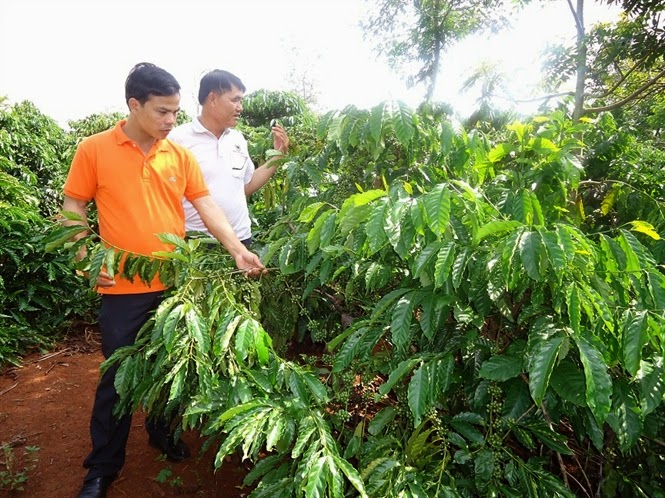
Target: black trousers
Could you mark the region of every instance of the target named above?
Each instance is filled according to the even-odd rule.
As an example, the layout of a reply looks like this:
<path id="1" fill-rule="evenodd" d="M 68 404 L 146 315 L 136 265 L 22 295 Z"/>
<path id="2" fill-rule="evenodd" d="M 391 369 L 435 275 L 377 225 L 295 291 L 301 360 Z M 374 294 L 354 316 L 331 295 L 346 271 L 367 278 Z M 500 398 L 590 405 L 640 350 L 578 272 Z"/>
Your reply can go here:
<path id="1" fill-rule="evenodd" d="M 131 426 L 132 414 L 128 414 L 118 418 L 113 415 L 113 408 L 119 398 L 114 386 L 114 382 L 117 366 L 113 365 L 101 378 L 98 384 L 90 424 L 90 433 L 92 441 L 92 450 L 83 463 L 84 468 L 90 469 L 84 480 L 89 480 L 118 473 L 125 463 L 125 450 Z M 138 331 L 158 306 L 163 297 L 163 290 L 144 294 L 102 295 L 99 316 L 99 323 L 102 341 L 102 352 L 106 360 L 117 348 L 135 343 Z M 161 438 L 169 434 L 170 430 L 167 423 L 146 421 L 146 428 L 151 436 Z"/>

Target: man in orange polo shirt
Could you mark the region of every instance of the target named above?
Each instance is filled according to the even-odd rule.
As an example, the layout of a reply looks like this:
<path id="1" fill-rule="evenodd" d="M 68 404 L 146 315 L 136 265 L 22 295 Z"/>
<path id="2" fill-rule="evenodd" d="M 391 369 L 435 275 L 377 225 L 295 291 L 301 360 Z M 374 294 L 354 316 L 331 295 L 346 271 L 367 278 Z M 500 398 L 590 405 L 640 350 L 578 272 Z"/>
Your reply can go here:
<path id="1" fill-rule="evenodd" d="M 63 211 L 76 212 L 85 220 L 88 203 L 94 199 L 98 213 L 100 237 L 108 244 L 133 253 L 149 255 L 156 251 L 173 249 L 156 238 L 158 233 L 172 233 L 182 237 L 185 233 L 182 199 L 186 198 L 194 205 L 209 230 L 235 259 L 236 266 L 252 277 L 266 271 L 258 257 L 247 250 L 237 237 L 223 212 L 211 198 L 197 162 L 191 152 L 165 139 L 175 123 L 179 109 L 180 85 L 170 73 L 152 64 L 140 62 L 130 71 L 125 84 L 126 101 L 129 109 L 128 119 L 121 121 L 111 130 L 86 138 L 78 147 L 64 187 Z M 131 424 L 131 413 L 118 419 L 111 413 L 118 396 L 114 387 L 115 367 L 102 376 L 97 388 L 90 426 L 92 450 L 83 463 L 88 471 L 78 498 L 102 497 L 124 464 L 126 446 Z M 113 278 L 101 271 L 96 285 L 101 297 L 99 316 L 103 355 L 106 359 L 119 347 L 133 344 L 139 330 L 162 300 L 165 288 L 157 276 L 149 286 L 136 279 L 132 282 L 117 275 Z M 148 420 L 146 424 L 150 444 L 158 448 L 172 461 L 179 461 L 189 456 L 189 451 L 184 442 L 174 439 L 165 421 Z"/>

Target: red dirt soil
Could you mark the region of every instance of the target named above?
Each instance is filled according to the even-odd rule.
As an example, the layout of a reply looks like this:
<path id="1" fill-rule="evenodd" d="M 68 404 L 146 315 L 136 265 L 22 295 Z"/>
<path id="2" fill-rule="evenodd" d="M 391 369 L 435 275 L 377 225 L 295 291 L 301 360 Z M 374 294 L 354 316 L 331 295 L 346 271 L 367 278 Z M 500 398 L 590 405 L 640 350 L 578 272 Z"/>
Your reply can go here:
<path id="1" fill-rule="evenodd" d="M 27 481 L 23 491 L 0 490 L 0 497 L 59 498 L 76 496 L 86 473 L 81 463 L 91 448 L 88 427 L 102 356 L 96 331 L 87 330 L 75 338 L 69 338 L 50 353 L 34 353 L 24 358 L 21 366 L 4 370 L 0 376 L 0 445 L 11 444 L 13 456 L 21 458 L 27 446 L 38 446 L 36 467 L 27 474 Z M 138 412 L 134 415 L 128 443 L 125 467 L 108 491 L 107 498 L 145 498 L 173 496 L 207 498 L 239 498 L 249 495 L 250 489 L 242 486 L 242 480 L 248 469 L 238 462 L 227 461 L 215 473 L 214 464 L 216 444 L 203 454 L 199 451 L 204 440 L 191 430 L 182 436 L 192 451 L 192 458 L 177 464 L 163 460 L 158 451 L 150 446 L 144 427 L 145 414 Z M 156 477 L 166 469 L 172 472 L 166 483 L 157 482 Z M 5 455 L 0 451 L 0 472 L 5 470 Z M 20 461 L 16 470 L 23 468 Z M 181 483 L 173 482 L 177 477 Z"/>

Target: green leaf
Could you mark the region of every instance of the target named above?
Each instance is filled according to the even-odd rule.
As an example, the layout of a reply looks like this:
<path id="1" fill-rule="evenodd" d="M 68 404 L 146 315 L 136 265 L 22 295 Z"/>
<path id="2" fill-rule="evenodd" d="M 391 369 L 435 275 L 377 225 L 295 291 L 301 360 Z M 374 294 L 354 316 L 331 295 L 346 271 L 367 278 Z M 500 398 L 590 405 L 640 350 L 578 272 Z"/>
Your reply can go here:
<path id="1" fill-rule="evenodd" d="M 387 394 L 397 382 L 398 382 L 414 368 L 421 361 L 420 358 L 410 358 L 399 363 L 396 369 L 391 372 L 387 381 L 380 386 L 379 391 L 379 396 L 383 396 Z"/>
<path id="2" fill-rule="evenodd" d="M 275 469 L 281 462 L 281 455 L 276 454 L 259 459 L 249 473 L 247 473 L 243 479 L 243 484 L 250 486 L 253 485 L 256 479 L 267 474 Z M 277 420 L 282 420 L 281 418 Z"/>
<path id="3" fill-rule="evenodd" d="M 164 346 L 167 352 L 171 353 L 173 349 L 173 346 L 177 337 L 177 325 L 185 309 L 184 304 L 179 304 L 170 311 L 164 322 L 162 335 L 164 343 Z"/>
<path id="4" fill-rule="evenodd" d="M 440 330 L 450 311 L 450 306 L 454 301 L 454 296 L 437 293 L 427 293 L 421 303 L 420 308 L 421 314 L 418 321 L 421 329 L 428 339 L 433 340 L 436 335 Z"/>
<path id="5" fill-rule="evenodd" d="M 635 376 L 640 367 L 643 348 L 649 339 L 647 329 L 647 316 L 646 311 L 638 311 L 628 310 L 623 318 L 622 337 L 622 354 L 623 364 L 627 371 L 633 376 Z"/>
<path id="6" fill-rule="evenodd" d="M 446 184 L 439 184 L 426 194 L 423 199 L 425 210 L 427 214 L 427 224 L 435 235 L 440 236 L 445 232 L 448 226 L 450 216 L 451 198 L 450 192 Z"/>
<path id="7" fill-rule="evenodd" d="M 604 448 L 604 434 L 605 436 L 604 426 L 599 426 L 591 410 L 586 409 L 583 415 L 583 424 L 589 438 L 597 450 L 602 451 Z"/>
<path id="8" fill-rule="evenodd" d="M 187 370 L 186 363 L 178 364 L 179 367 L 176 374 L 174 375 L 169 392 L 168 401 L 170 402 L 180 398 L 182 394 L 187 374 Z"/>
<path id="9" fill-rule="evenodd" d="M 315 377 L 309 373 L 303 373 L 302 377 L 303 377 L 310 391 L 314 396 L 319 403 L 324 403 L 328 401 L 328 397 L 326 389 L 319 379 Z"/>
<path id="10" fill-rule="evenodd" d="M 291 392 L 304 403 L 309 404 L 310 402 L 310 398 L 306 389 L 305 384 L 302 377 L 295 371 L 291 371 L 288 377 L 288 385 Z"/>
<path id="11" fill-rule="evenodd" d="M 365 231 L 368 239 L 369 255 L 373 254 L 378 251 L 381 247 L 387 243 L 388 239 L 384 228 L 389 211 L 390 204 L 387 199 L 382 199 L 373 204 L 371 212 L 365 225 Z"/>
<path id="12" fill-rule="evenodd" d="M 186 326 L 190 336 L 195 340 L 201 353 L 207 354 L 210 348 L 210 336 L 207 324 L 205 320 L 196 309 L 189 309 L 186 314 L 185 317 Z"/>
<path id="13" fill-rule="evenodd" d="M 359 494 L 360 498 L 369 498 L 368 494 L 366 493 L 365 488 L 363 481 L 355 468 L 348 462 L 333 452 L 332 457 L 335 463 L 342 471 L 346 477 Z"/>
<path id="14" fill-rule="evenodd" d="M 516 149 L 512 144 L 504 143 L 499 143 L 493 148 L 488 152 L 488 158 L 492 163 L 496 163 L 500 161 Z"/>
<path id="15" fill-rule="evenodd" d="M 331 210 L 327 210 L 320 214 L 314 223 L 307 236 L 307 245 L 310 256 L 318 249 L 321 241 L 321 234 L 325 221 L 335 212 Z"/>
<path id="16" fill-rule="evenodd" d="M 317 137 L 320 141 L 327 137 L 326 136 L 329 131 L 331 124 L 339 111 L 334 110 L 326 112 L 319 120 L 318 125 L 316 130 L 317 132 Z"/>
<path id="17" fill-rule="evenodd" d="M 305 496 L 309 498 L 325 498 L 324 491 L 326 478 L 325 471 L 325 467 L 327 460 L 327 456 L 321 456 L 313 463 L 305 477 L 306 481 L 305 490 Z"/>
<path id="18" fill-rule="evenodd" d="M 407 260 L 412 259 L 414 246 L 416 243 L 416 231 L 411 214 L 414 209 L 418 209 L 417 204 L 414 202 L 410 201 L 400 215 L 399 219 L 395 218 L 395 222 L 399 224 L 398 236 L 393 247 L 395 251 L 402 259 Z"/>
<path id="19" fill-rule="evenodd" d="M 460 434 L 475 445 L 478 446 L 483 446 L 485 443 L 485 439 L 482 433 L 475 427 L 469 423 L 461 420 L 451 420 L 450 425 Z"/>
<path id="20" fill-rule="evenodd" d="M 517 378 L 508 382 L 506 392 L 505 399 L 503 405 L 503 415 L 507 418 L 511 418 L 516 420 L 521 418 L 533 405 L 527 385 L 520 379 Z"/>
<path id="21" fill-rule="evenodd" d="M 587 404 L 594 415 L 599 426 L 605 421 L 610 410 L 611 406 L 612 381 L 606 364 L 601 353 L 593 345 L 580 335 L 576 335 L 575 340 L 580 354 L 580 358 L 584 367 L 586 383 L 586 394 Z"/>
<path id="22" fill-rule="evenodd" d="M 525 232 L 520 239 L 520 243 L 519 248 L 521 261 L 529 277 L 539 282 L 542 278 L 541 271 L 542 242 L 539 234 L 536 230 L 536 232 Z"/>
<path id="23" fill-rule="evenodd" d="M 392 121 L 395 131 L 396 137 L 403 146 L 407 147 L 411 141 L 415 133 L 414 118 L 412 110 L 403 102 L 398 100 L 396 103 L 397 105 L 397 110 L 393 112 Z"/>
<path id="24" fill-rule="evenodd" d="M 327 204 L 323 202 L 315 202 L 310 204 L 304 208 L 298 218 L 298 221 L 304 223 L 308 223 L 312 221 L 318 212 L 322 207 Z"/>
<path id="25" fill-rule="evenodd" d="M 535 349 L 533 355 L 530 360 L 529 369 L 529 388 L 533 399 L 537 406 L 540 406 L 548 386 L 553 369 L 564 339 L 562 336 L 556 336 L 543 340 Z"/>
<path id="26" fill-rule="evenodd" d="M 331 215 L 327 217 L 323 223 L 321 230 L 320 243 L 320 247 L 324 247 L 328 246 L 331 242 L 334 236 L 335 232 L 335 227 L 337 219 L 337 212 L 331 212 Z"/>
<path id="27" fill-rule="evenodd" d="M 562 249 L 565 256 L 565 261 L 571 262 L 575 259 L 576 251 L 575 245 L 570 234 L 566 225 L 558 225 L 556 228 L 556 232 L 559 242 L 559 244 Z"/>
<path id="28" fill-rule="evenodd" d="M 267 365 L 270 358 L 270 349 L 272 345 L 272 340 L 270 336 L 266 333 L 262 326 L 258 321 L 254 320 L 256 325 L 255 334 L 255 346 L 257 357 L 258 363 L 263 366 Z"/>
<path id="29" fill-rule="evenodd" d="M 485 418 L 481 415 L 477 413 L 471 412 L 461 412 L 456 414 L 452 419 L 458 421 L 463 421 L 468 423 L 477 425 L 481 425 L 481 426 L 485 424 Z"/>
<path id="30" fill-rule="evenodd" d="M 635 398 L 630 387 L 625 380 L 620 379 L 615 383 L 613 395 L 613 407 L 612 414 L 608 417 L 607 421 L 617 435 L 621 450 L 625 452 L 629 451 L 639 440 L 642 435 L 642 421 L 640 411 Z"/>
<path id="31" fill-rule="evenodd" d="M 482 226 L 475 234 L 474 241 L 477 244 L 485 238 L 491 235 L 500 234 L 514 229 L 523 226 L 523 224 L 515 220 L 496 220 Z"/>
<path id="32" fill-rule="evenodd" d="M 438 253 L 442 245 L 442 241 L 434 241 L 425 247 L 420 253 L 413 266 L 413 273 L 415 278 L 419 278 L 421 273 L 431 267 L 434 270 L 434 263 L 438 258 Z M 431 271 L 427 271 L 428 275 L 434 275 L 434 271 Z"/>
<path id="33" fill-rule="evenodd" d="M 635 249 L 639 244 L 629 232 L 621 231 L 621 232 L 618 238 L 618 242 L 626 257 L 625 265 L 626 263 L 625 271 L 637 274 L 641 271 L 641 267 L 638 256 Z"/>
<path id="34" fill-rule="evenodd" d="M 186 252 L 189 252 L 189 247 L 187 243 L 183 238 L 171 233 L 161 233 L 156 235 L 161 242 L 171 244 L 181 249 Z"/>
<path id="35" fill-rule="evenodd" d="M 97 252 L 93 254 L 90 261 L 89 276 L 89 282 L 91 287 L 95 287 L 97 284 L 97 280 L 105 261 L 106 251 L 104 248 L 100 247 Z"/>
<path id="36" fill-rule="evenodd" d="M 400 287 L 383 296 L 375 306 L 372 312 L 371 319 L 373 321 L 382 318 L 385 314 L 388 308 L 392 305 L 394 301 L 398 299 L 405 294 L 410 291 L 410 288 Z"/>
<path id="37" fill-rule="evenodd" d="M 493 474 L 495 465 L 493 452 L 488 450 L 482 449 L 476 455 L 474 461 L 474 473 L 476 486 L 481 493 L 484 493 L 487 489 Z"/>
<path id="38" fill-rule="evenodd" d="M 69 221 L 75 221 L 84 222 L 86 221 L 84 217 L 77 213 L 72 211 L 61 211 L 59 214 L 65 219 Z M 72 226 L 71 224 L 70 227 Z"/>
<path id="39" fill-rule="evenodd" d="M 388 266 L 377 262 L 371 262 L 367 267 L 365 274 L 365 287 L 370 293 L 387 285 L 392 275 L 392 266 Z"/>
<path id="40" fill-rule="evenodd" d="M 433 403 L 445 397 L 453 379 L 453 372 L 455 364 L 454 358 L 452 354 L 448 354 L 441 358 L 435 359 L 426 363 L 425 368 L 426 368 L 431 379 L 430 385 L 431 389 L 431 402 Z"/>
<path id="41" fill-rule="evenodd" d="M 479 372 L 479 376 L 489 380 L 500 381 L 504 381 L 517 376 L 522 372 L 522 358 L 517 356 L 507 355 L 496 355 L 483 362 Z"/>
<path id="42" fill-rule="evenodd" d="M 386 196 L 386 191 L 379 189 L 374 189 L 354 194 L 348 197 L 343 203 L 338 216 L 340 223 L 344 223 L 344 219 L 356 208 L 367 205 L 379 198 Z"/>
<path id="43" fill-rule="evenodd" d="M 298 437 L 293 447 L 291 454 L 292 459 L 296 460 L 300 457 L 310 441 L 316 430 L 316 428 L 312 423 L 311 419 L 307 418 L 304 423 L 300 427 L 298 433 Z"/>
<path id="44" fill-rule="evenodd" d="M 568 310 L 568 315 L 570 326 L 574 331 L 580 333 L 581 316 L 580 299 L 578 288 L 574 283 L 568 286 L 566 293 L 566 298 Z"/>
<path id="45" fill-rule="evenodd" d="M 663 365 L 664 361 L 662 356 L 652 358 L 651 361 L 642 361 L 640 369 L 637 373 L 636 377 L 639 382 L 640 390 L 640 403 L 643 416 L 645 417 L 654 411 L 663 402 L 663 398 L 665 394 L 665 370 Z"/>
<path id="46" fill-rule="evenodd" d="M 654 308 L 661 310 L 665 310 L 665 276 L 660 272 L 649 270 L 648 275 L 649 288 L 654 302 Z"/>
<path id="47" fill-rule="evenodd" d="M 532 225 L 534 217 L 532 203 L 532 199 L 529 192 L 523 189 L 516 191 L 512 197 L 512 214 L 514 218 L 527 225 Z"/>
<path id="48" fill-rule="evenodd" d="M 386 108 L 387 104 L 383 102 L 373 108 L 372 107 L 369 123 L 369 127 L 371 136 L 375 143 L 378 143 L 381 138 L 384 119 L 384 115 L 386 114 Z"/>
<path id="49" fill-rule="evenodd" d="M 213 349 L 213 354 L 217 356 L 221 355 L 227 351 L 229 347 L 231 338 L 235 332 L 239 323 L 243 318 L 243 316 L 238 314 L 236 315 L 232 309 L 229 309 L 222 319 L 218 324 L 217 330 L 215 334 Z"/>
<path id="50" fill-rule="evenodd" d="M 154 251 L 151 255 L 158 259 L 177 260 L 187 263 L 189 263 L 189 259 L 184 255 L 180 253 L 165 251 Z"/>
<path id="51" fill-rule="evenodd" d="M 397 412 L 395 408 L 391 406 L 389 406 L 380 410 L 372 419 L 368 427 L 368 431 L 370 435 L 376 436 L 394 419 Z"/>
<path id="52" fill-rule="evenodd" d="M 422 364 L 413 374 L 408 387 L 408 404 L 414 418 L 414 427 L 420 425 L 422 416 L 428 408 L 430 403 L 431 378 Z"/>
<path id="53" fill-rule="evenodd" d="M 274 257 L 290 239 L 290 237 L 282 237 L 277 240 L 272 242 L 268 245 L 267 249 L 263 255 L 262 260 L 263 258 L 264 263 L 268 264 Z M 318 247 L 318 239 L 317 241 L 317 249 Z M 332 211 L 326 211 L 329 213 Z"/>
<path id="54" fill-rule="evenodd" d="M 342 236 L 347 235 L 352 230 L 362 223 L 366 221 L 372 210 L 372 206 L 367 204 L 355 205 L 344 214 L 340 213 L 337 218 L 340 220 L 339 227 L 339 231 Z"/>
<path id="55" fill-rule="evenodd" d="M 133 374 L 136 367 L 136 358 L 130 356 L 121 362 L 115 375 L 114 380 L 114 386 L 119 396 L 124 396 L 128 391 L 131 386 L 129 381 L 133 378 Z"/>
<path id="56" fill-rule="evenodd" d="M 448 241 L 442 246 L 437 255 L 437 259 L 435 265 L 435 271 L 434 275 L 435 281 L 435 288 L 443 286 L 447 280 L 451 270 L 453 262 L 455 259 L 455 243 L 452 241 Z"/>
<path id="57" fill-rule="evenodd" d="M 549 262 L 553 269 L 560 275 L 566 267 L 566 258 L 563 250 L 558 241 L 556 233 L 539 229 L 539 231 L 547 252 Z"/>
<path id="58" fill-rule="evenodd" d="M 543 137 L 539 136 L 531 139 L 529 143 L 533 150 L 542 155 L 548 156 L 552 154 L 556 154 L 560 149 L 550 139 Z"/>
<path id="59" fill-rule="evenodd" d="M 333 372 L 342 372 L 351 363 L 358 353 L 362 338 L 367 333 L 368 329 L 365 327 L 360 327 L 359 329 L 354 331 L 352 335 L 345 341 L 342 347 L 333 360 Z"/>
<path id="60" fill-rule="evenodd" d="M 469 247 L 463 247 L 462 250 L 457 253 L 453 262 L 451 275 L 452 277 L 452 283 L 454 288 L 458 289 L 462 281 L 469 259 L 469 255 L 471 251 Z"/>
<path id="61" fill-rule="evenodd" d="M 454 136 L 454 132 L 453 127 L 450 121 L 445 121 L 442 123 L 441 130 L 440 142 L 441 146 L 441 152 L 446 156 L 451 152 L 453 143 Z"/>
<path id="62" fill-rule="evenodd" d="M 284 434 L 284 429 L 286 426 L 286 422 L 284 419 L 284 413 L 274 413 L 274 416 L 270 417 L 270 421 L 268 422 L 268 426 L 266 432 L 266 451 L 271 451 L 277 444 Z"/>
<path id="63" fill-rule="evenodd" d="M 623 252 L 616 242 L 605 235 L 600 235 L 600 247 L 604 258 L 603 262 L 608 272 L 615 274 L 619 274 L 619 268 L 624 266 L 623 264 L 619 264 L 616 254 L 617 252 L 623 255 Z"/>
<path id="64" fill-rule="evenodd" d="M 427 440 L 434 430 L 435 429 L 427 429 L 425 430 L 417 430 L 411 433 L 406 445 L 404 452 L 408 457 L 414 461 L 417 461 L 421 458 L 427 447 Z"/>
<path id="65" fill-rule="evenodd" d="M 564 455 L 571 455 L 573 454 L 572 450 L 568 447 L 566 437 L 553 431 L 544 423 L 538 422 L 536 423 L 531 423 L 526 426 L 537 438 L 551 449 Z"/>
<path id="66" fill-rule="evenodd" d="M 555 367 L 552 373 L 550 383 L 555 392 L 565 400 L 582 407 L 586 406 L 586 388 L 584 372 L 577 367 L 573 362 L 564 360 Z"/>
<path id="67" fill-rule="evenodd" d="M 76 235 L 88 230 L 88 226 L 72 225 L 71 226 L 63 227 L 51 231 L 47 236 L 42 239 L 42 243 L 44 244 L 44 250 L 48 253 L 52 252 L 56 249 L 72 239 Z"/>
<path id="68" fill-rule="evenodd" d="M 417 304 L 416 291 L 411 291 L 401 297 L 395 306 L 393 311 L 391 323 L 391 336 L 393 344 L 398 348 L 403 348 L 408 344 L 410 336 L 409 332 L 414 316 L 414 309 Z"/>
<path id="69" fill-rule="evenodd" d="M 234 350 L 236 358 L 241 362 L 246 360 L 253 350 L 254 340 L 257 330 L 257 324 L 255 320 L 246 317 L 239 325 L 236 333 Z"/>

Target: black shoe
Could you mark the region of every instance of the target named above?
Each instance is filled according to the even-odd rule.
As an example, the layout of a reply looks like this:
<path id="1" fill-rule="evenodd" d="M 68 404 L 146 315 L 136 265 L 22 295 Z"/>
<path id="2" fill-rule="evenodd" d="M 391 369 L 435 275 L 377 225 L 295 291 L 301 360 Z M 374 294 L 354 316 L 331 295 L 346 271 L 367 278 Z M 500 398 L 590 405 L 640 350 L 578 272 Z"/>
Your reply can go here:
<path id="1" fill-rule="evenodd" d="M 180 462 L 190 457 L 190 451 L 185 442 L 180 439 L 174 443 L 172 437 L 158 438 L 151 436 L 149 438 L 149 444 L 159 450 L 166 455 L 167 460 L 174 462 Z"/>
<path id="2" fill-rule="evenodd" d="M 78 495 L 78 498 L 103 498 L 106 496 L 106 492 L 108 488 L 115 479 L 116 475 L 104 476 L 85 481 Z"/>

